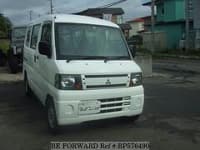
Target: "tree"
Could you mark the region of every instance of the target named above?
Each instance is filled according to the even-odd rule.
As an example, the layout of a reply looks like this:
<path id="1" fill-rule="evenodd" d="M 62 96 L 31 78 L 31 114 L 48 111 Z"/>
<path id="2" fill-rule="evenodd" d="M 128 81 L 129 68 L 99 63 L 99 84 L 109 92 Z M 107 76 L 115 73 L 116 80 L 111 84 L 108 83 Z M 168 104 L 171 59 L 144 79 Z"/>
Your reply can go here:
<path id="1" fill-rule="evenodd" d="M 0 36 L 2 36 L 7 37 L 9 34 L 10 29 L 11 31 L 12 25 L 12 24 L 10 20 L 8 20 L 10 19 L 4 16 L 4 15 L 0 13 Z"/>

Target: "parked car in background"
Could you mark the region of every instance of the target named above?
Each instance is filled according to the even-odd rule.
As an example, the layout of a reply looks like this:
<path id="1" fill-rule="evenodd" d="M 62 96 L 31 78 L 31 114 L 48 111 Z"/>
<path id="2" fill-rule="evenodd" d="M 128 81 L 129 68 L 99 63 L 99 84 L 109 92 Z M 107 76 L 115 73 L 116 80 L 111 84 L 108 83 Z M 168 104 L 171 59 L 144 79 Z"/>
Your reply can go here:
<path id="1" fill-rule="evenodd" d="M 140 68 L 134 61 L 125 39 L 121 31 L 119 26 L 111 22 L 95 18 L 75 15 L 63 15 L 59 14 L 42 17 L 28 25 L 24 46 L 24 53 L 23 70 L 25 86 L 25 91 L 28 96 L 32 91 L 39 99 L 46 108 L 49 128 L 52 131 L 57 131 L 58 127 L 62 125 L 76 124 L 82 122 L 109 118 L 122 117 L 129 117 L 134 120 L 138 119 L 143 110 L 144 98 L 144 94 L 142 82 L 142 73 Z"/>
<path id="2" fill-rule="evenodd" d="M 23 55 L 24 40 L 26 31 L 26 26 L 20 26 L 12 28 L 10 40 L 10 48 L 7 55 L 8 57 L 8 64 L 11 72 L 13 73 L 17 73 L 20 69 L 22 67 Z"/>

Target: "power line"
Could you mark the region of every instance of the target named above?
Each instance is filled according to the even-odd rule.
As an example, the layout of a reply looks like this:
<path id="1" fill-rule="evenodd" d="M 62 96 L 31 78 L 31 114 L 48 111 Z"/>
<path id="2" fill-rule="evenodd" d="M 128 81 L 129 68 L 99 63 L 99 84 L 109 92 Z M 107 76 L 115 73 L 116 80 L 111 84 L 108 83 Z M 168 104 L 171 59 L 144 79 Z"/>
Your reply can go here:
<path id="1" fill-rule="evenodd" d="M 107 4 L 102 6 L 96 8 L 107 8 L 121 3 L 126 1 L 128 0 L 118 0 L 118 1 Z"/>

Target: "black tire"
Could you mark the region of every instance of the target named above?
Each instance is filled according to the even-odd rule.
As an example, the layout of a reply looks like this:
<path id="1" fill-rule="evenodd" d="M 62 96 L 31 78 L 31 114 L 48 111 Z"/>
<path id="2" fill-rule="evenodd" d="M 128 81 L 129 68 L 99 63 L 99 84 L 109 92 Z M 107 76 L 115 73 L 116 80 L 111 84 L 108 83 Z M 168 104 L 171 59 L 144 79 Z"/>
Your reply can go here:
<path id="1" fill-rule="evenodd" d="M 56 112 L 54 103 L 52 99 L 50 98 L 48 98 L 46 106 L 46 110 L 47 118 L 48 127 L 49 131 L 53 134 L 55 134 L 59 133 L 60 129 L 59 125 L 58 125 Z"/>
<path id="2" fill-rule="evenodd" d="M 29 85 L 27 75 L 25 73 L 24 84 L 25 92 L 26 96 L 32 96 L 32 91 Z"/>
<path id="3" fill-rule="evenodd" d="M 126 117 L 122 118 L 126 121 L 135 123 L 133 122 L 136 122 L 140 117 L 140 115 L 134 115 L 136 116 Z"/>
<path id="4" fill-rule="evenodd" d="M 138 120 L 140 117 L 140 115 L 135 115 L 137 116 L 132 116 L 131 118 L 133 122 L 134 120 L 134 122 Z"/>
<path id="5" fill-rule="evenodd" d="M 9 50 L 8 55 L 8 63 L 11 73 L 17 73 L 19 70 L 19 64 L 17 56 L 13 55 L 13 51 L 11 50 Z"/>

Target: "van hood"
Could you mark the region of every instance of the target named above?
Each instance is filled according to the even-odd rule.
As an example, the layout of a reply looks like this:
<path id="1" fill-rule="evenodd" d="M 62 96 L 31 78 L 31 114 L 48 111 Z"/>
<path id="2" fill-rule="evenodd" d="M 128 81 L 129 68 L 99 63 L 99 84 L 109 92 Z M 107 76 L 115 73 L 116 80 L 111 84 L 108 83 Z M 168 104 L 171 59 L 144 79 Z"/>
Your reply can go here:
<path id="1" fill-rule="evenodd" d="M 137 72 L 141 72 L 141 70 L 139 66 L 132 60 L 122 61 L 113 61 L 113 60 L 105 62 L 102 60 L 73 60 L 69 62 L 68 62 L 65 60 L 57 60 L 57 66 L 60 74 L 75 74 L 94 75 L 99 74 L 97 75 L 104 74 L 119 74 Z"/>

